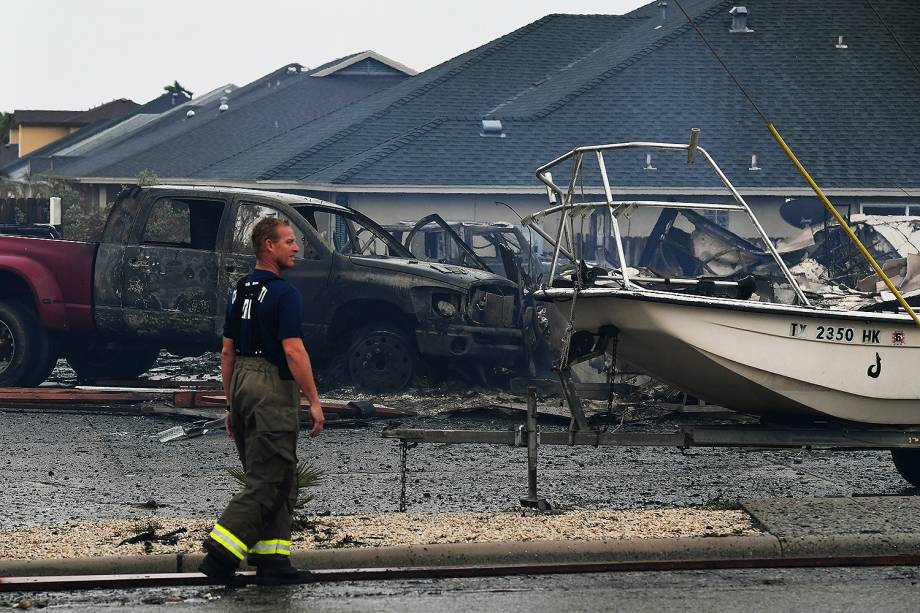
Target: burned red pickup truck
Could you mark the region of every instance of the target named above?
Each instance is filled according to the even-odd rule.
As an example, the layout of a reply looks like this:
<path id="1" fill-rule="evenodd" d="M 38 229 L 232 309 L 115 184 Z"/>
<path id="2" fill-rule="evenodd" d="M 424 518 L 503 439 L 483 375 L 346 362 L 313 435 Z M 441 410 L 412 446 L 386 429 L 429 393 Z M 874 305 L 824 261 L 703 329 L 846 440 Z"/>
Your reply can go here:
<path id="1" fill-rule="evenodd" d="M 520 366 L 526 354 L 518 287 L 500 276 L 469 268 L 420 261 L 376 223 L 355 210 L 307 197 L 251 190 L 189 186 L 155 186 L 125 189 L 115 201 L 99 244 L 0 235 L 0 386 L 32 386 L 45 380 L 59 357 L 65 357 L 81 378 L 133 378 L 150 368 L 162 348 L 178 355 L 196 355 L 218 349 L 227 296 L 238 278 L 255 265 L 249 235 L 257 220 L 268 215 L 289 219 L 300 243 L 299 262 L 285 276 L 302 291 L 305 303 L 303 333 L 310 354 L 321 364 L 337 364 L 354 384 L 366 389 L 400 389 L 409 384 L 419 365 L 436 366 L 450 360 L 462 364 L 513 368 Z"/>

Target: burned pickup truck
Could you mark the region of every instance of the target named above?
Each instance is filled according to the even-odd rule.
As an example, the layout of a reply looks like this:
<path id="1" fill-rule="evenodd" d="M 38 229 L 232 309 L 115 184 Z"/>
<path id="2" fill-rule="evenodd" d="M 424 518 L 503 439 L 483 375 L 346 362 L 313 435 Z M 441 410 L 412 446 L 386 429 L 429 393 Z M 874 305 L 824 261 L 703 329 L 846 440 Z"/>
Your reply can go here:
<path id="1" fill-rule="evenodd" d="M 302 291 L 305 303 L 303 333 L 308 350 L 320 366 L 337 366 L 358 386 L 370 390 L 399 389 L 408 385 L 422 364 L 435 367 L 446 362 L 513 368 L 524 360 L 524 335 L 519 323 L 519 292 L 511 281 L 485 271 L 418 260 L 371 219 L 351 209 L 307 197 L 252 190 L 181 186 L 130 188 L 118 195 L 99 244 L 0 236 L 0 386 L 32 386 L 46 379 L 58 357 L 65 357 L 81 378 L 131 378 L 150 368 L 162 348 L 178 355 L 195 355 L 218 349 L 227 296 L 239 277 L 255 265 L 249 236 L 254 225 L 263 216 L 289 219 L 300 244 L 299 261 L 285 276 Z"/>

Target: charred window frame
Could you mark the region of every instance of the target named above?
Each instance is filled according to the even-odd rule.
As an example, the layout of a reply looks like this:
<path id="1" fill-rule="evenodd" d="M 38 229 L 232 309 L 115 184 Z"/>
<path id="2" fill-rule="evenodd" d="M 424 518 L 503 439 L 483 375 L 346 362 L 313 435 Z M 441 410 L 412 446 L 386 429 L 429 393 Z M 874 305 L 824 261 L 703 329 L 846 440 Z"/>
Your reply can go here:
<path id="1" fill-rule="evenodd" d="M 295 259 L 300 260 L 319 260 L 323 258 L 305 231 L 288 215 L 276 208 L 265 203 L 249 201 L 243 201 L 238 204 L 234 217 L 230 240 L 230 250 L 233 254 L 255 256 L 251 239 L 252 231 L 258 221 L 265 217 L 272 217 L 287 220 L 294 231 L 300 251 L 296 254 Z"/>
<path id="2" fill-rule="evenodd" d="M 221 218 L 227 203 L 222 200 L 167 197 L 158 198 L 149 209 L 140 236 L 140 244 L 210 251 L 215 251 Z"/>
<path id="3" fill-rule="evenodd" d="M 366 218 L 348 211 L 326 209 L 318 207 L 303 206 L 295 208 L 310 224 L 324 243 L 330 250 L 345 256 L 386 257 L 412 257 L 410 253 L 383 228 Z"/>

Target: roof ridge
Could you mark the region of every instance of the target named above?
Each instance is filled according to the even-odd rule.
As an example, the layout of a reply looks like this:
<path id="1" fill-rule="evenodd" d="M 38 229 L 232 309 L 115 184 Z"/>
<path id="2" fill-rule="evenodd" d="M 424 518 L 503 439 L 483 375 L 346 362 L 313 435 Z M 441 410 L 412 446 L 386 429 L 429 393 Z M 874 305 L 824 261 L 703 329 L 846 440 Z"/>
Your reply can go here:
<path id="1" fill-rule="evenodd" d="M 553 14 L 545 16 L 495 40 L 489 42 L 479 48 L 479 52 L 442 74 L 416 88 L 411 92 L 388 104 L 382 109 L 351 124 L 346 128 L 332 134 L 315 145 L 280 164 L 264 172 L 259 176 L 259 180 L 267 180 L 273 177 L 333 143 L 356 132 L 360 126 L 368 122 L 380 119 L 393 108 L 404 106 L 410 101 L 420 96 L 475 64 L 492 55 L 497 51 L 535 30 L 557 15 Z M 453 58 L 437 66 L 430 68 L 427 72 L 432 71 L 451 62 Z"/>
<path id="2" fill-rule="evenodd" d="M 646 56 L 664 47 L 693 29 L 693 25 L 699 25 L 717 14 L 727 6 L 735 4 L 737 0 L 720 0 L 707 10 L 693 18 L 692 22 L 683 23 L 667 34 L 657 39 L 652 43 L 644 47 L 617 64 L 585 82 L 578 87 L 542 109 L 534 113 L 517 119 L 542 119 L 564 106 L 576 98 L 586 93 L 615 74 L 634 64 Z"/>
<path id="3" fill-rule="evenodd" d="M 370 167 L 420 137 L 430 132 L 448 120 L 444 118 L 436 118 L 388 140 L 360 153 L 364 153 L 377 149 L 376 153 L 351 167 L 332 179 L 331 183 L 343 183 L 358 173 Z"/>
<path id="4" fill-rule="evenodd" d="M 247 149 L 242 151 L 238 151 L 225 157 L 210 163 L 200 168 L 195 169 L 192 173 L 197 173 L 205 171 L 209 168 L 249 152 L 250 150 L 276 139 L 284 137 L 294 131 L 307 125 L 321 120 L 333 114 L 348 108 L 363 101 L 369 97 L 379 93 L 384 90 L 377 90 L 369 92 L 365 95 L 354 100 L 341 107 L 331 109 L 327 112 L 295 126 L 285 132 L 275 134 L 251 146 Z M 260 176 L 259 181 L 264 177 Z"/>

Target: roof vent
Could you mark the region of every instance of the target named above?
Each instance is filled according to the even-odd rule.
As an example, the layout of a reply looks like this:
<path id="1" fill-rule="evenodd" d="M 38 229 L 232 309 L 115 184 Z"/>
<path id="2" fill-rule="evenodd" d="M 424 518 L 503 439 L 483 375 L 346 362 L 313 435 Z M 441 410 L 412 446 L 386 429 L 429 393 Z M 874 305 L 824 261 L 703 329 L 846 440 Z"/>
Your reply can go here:
<path id="1" fill-rule="evenodd" d="M 840 49 L 847 49 L 848 45 L 844 42 L 844 35 L 839 35 L 837 41 L 835 48 Z"/>
<path id="2" fill-rule="evenodd" d="M 229 106 L 226 102 L 222 102 L 219 107 L 218 109 L 221 113 L 225 112 L 229 110 Z"/>
<path id="3" fill-rule="evenodd" d="M 762 168 L 758 166 L 756 154 L 752 154 L 751 159 L 751 164 L 749 168 L 749 171 L 758 171 L 762 170 Z"/>
<path id="4" fill-rule="evenodd" d="M 668 4 L 666 1 L 662 0 L 657 5 L 659 9 L 660 17 L 661 24 L 655 28 L 657 29 L 667 21 L 667 10 Z"/>
<path id="5" fill-rule="evenodd" d="M 657 167 L 653 166 L 652 161 L 652 155 L 649 153 L 650 154 L 646 154 L 646 164 L 644 168 L 644 170 L 649 171 L 657 171 Z"/>
<path id="6" fill-rule="evenodd" d="M 748 11 L 746 7 L 742 6 L 734 6 L 729 12 L 732 16 L 732 25 L 729 33 L 746 33 L 753 32 L 753 30 L 747 27 L 747 21 Z"/>
<path id="7" fill-rule="evenodd" d="M 190 109 L 190 110 L 187 111 L 186 116 L 187 119 L 193 118 L 196 114 L 195 111 Z"/>
<path id="8" fill-rule="evenodd" d="M 296 66 L 287 66 L 287 73 L 290 74 L 295 74 L 299 72 L 299 68 Z"/>
<path id="9" fill-rule="evenodd" d="M 481 122 L 481 129 L 480 136 L 489 137 L 499 137 L 503 138 L 506 136 L 503 130 L 501 120 L 495 119 L 483 119 Z"/>

